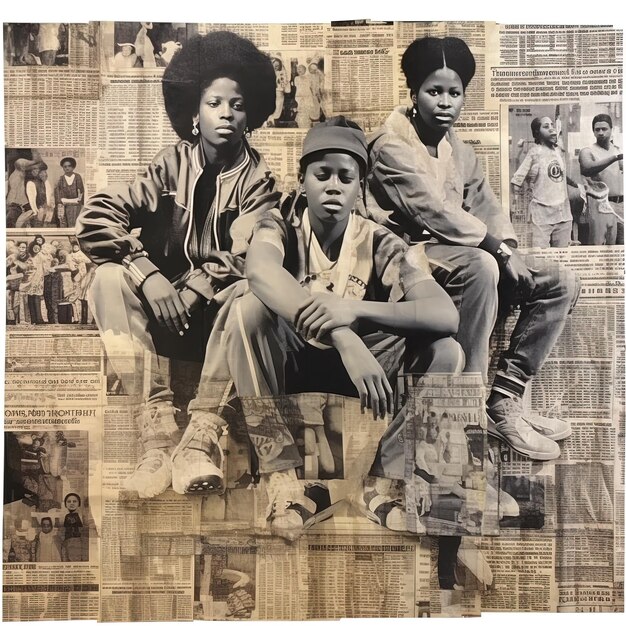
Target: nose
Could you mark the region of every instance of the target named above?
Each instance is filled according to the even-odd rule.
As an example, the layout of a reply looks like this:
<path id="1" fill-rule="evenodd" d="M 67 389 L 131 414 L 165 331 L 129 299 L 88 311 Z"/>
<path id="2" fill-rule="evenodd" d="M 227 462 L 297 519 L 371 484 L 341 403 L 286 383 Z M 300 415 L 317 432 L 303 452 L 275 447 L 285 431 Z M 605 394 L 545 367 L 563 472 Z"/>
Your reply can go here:
<path id="1" fill-rule="evenodd" d="M 220 117 L 224 119 L 232 119 L 233 117 L 233 110 L 229 103 L 227 102 L 223 102 L 221 107 L 220 110 Z"/>
<path id="2" fill-rule="evenodd" d="M 450 97 L 448 93 L 443 93 L 440 95 L 439 106 L 441 108 L 449 108 L 451 105 Z"/>
<path id="3" fill-rule="evenodd" d="M 326 187 L 326 194 L 337 195 L 341 193 L 339 185 L 339 177 L 336 175 L 331 175 L 328 179 Z"/>

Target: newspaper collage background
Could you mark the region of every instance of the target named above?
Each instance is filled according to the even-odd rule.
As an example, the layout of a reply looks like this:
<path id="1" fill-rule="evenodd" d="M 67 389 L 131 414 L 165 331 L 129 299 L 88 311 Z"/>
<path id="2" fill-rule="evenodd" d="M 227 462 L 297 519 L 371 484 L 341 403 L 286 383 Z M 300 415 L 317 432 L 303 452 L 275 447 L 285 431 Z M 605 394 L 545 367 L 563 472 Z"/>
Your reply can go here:
<path id="1" fill-rule="evenodd" d="M 328 619 L 351 617 L 473 616 L 488 611 L 623 611 L 624 391 L 623 246 L 582 246 L 534 251 L 575 270 L 583 284 L 580 300 L 553 353 L 527 395 L 528 409 L 567 418 L 573 431 L 556 462 L 535 463 L 485 439 L 476 410 L 464 411 L 464 426 L 476 425 L 478 457 L 493 459 L 495 467 L 488 478 L 516 500 L 521 514 L 498 524 L 498 513 L 485 505 L 479 532 L 464 531 L 459 567 L 463 590 L 440 591 L 436 577 L 437 543 L 427 538 L 394 534 L 371 523 L 346 504 L 292 545 L 266 532 L 264 498 L 250 483 L 247 442 L 234 432 L 228 436 L 227 490 L 224 497 L 180 496 L 170 491 L 152 500 L 130 499 L 121 487 L 137 459 L 134 414 L 142 399 L 126 395 L 108 364 L 86 298 L 93 267 L 74 250 L 72 229 L 48 224 L 49 228 L 14 227 L 7 231 L 7 247 L 30 244 L 39 233 L 76 258 L 78 274 L 63 277 L 63 304 L 55 318 L 36 321 L 19 313 L 28 306 L 8 283 L 5 395 L 5 467 L 13 468 L 25 497 L 7 502 L 6 471 L 3 535 L 4 620 L 98 619 L 106 621 L 253 619 Z M 251 39 L 259 48 L 282 60 L 289 71 L 281 115 L 250 138 L 285 192 L 295 187 L 298 158 L 308 123 L 297 115 L 289 90 L 301 65 L 319 85 L 317 106 L 325 115 L 344 114 L 373 132 L 395 106 L 409 102 L 398 59 L 414 38 L 428 35 L 461 37 L 469 45 L 479 65 L 456 128 L 461 138 L 474 146 L 490 183 L 510 214 L 522 246 L 530 246 L 529 195 L 514 199 L 508 183 L 519 162 L 518 146 L 530 143 L 529 120 L 538 115 L 560 116 L 569 176 L 579 179 L 577 152 L 592 143 L 591 120 L 600 111 L 613 115 L 615 144 L 623 146 L 622 87 L 622 32 L 609 27 L 525 26 L 478 22 L 236 25 L 174 23 L 166 25 L 181 44 L 192 34 L 227 29 Z M 51 183 L 61 176 L 60 160 L 73 157 L 87 197 L 110 183 L 130 181 L 164 147 L 177 142 L 162 105 L 161 78 L 170 51 L 164 48 L 162 65 L 127 68 L 119 55 L 122 38 L 139 34 L 140 23 L 60 24 L 60 47 L 50 67 L 32 47 L 25 60 L 5 46 L 5 145 L 7 166 L 17 158 L 39 158 L 48 164 Z M 385 426 L 362 417 L 357 400 L 333 396 L 306 399 L 336 416 L 328 432 L 338 460 L 328 480 L 335 497 L 349 500 Z M 37 541 L 45 516 L 61 527 L 69 510 L 66 494 L 77 493 L 83 526 L 81 536 L 64 547 L 57 562 L 38 559 Z M 468 564 L 478 548 L 490 566 L 494 580 L 483 580 Z M 187 372 L 179 373 L 181 397 L 190 396 Z M 438 407 L 454 409 L 453 399 L 440 397 Z M 496 346 L 508 334 L 503 326 L 493 336 Z M 34 507 L 29 492 L 48 505 Z M 36 45 L 39 35 L 26 34 Z"/>

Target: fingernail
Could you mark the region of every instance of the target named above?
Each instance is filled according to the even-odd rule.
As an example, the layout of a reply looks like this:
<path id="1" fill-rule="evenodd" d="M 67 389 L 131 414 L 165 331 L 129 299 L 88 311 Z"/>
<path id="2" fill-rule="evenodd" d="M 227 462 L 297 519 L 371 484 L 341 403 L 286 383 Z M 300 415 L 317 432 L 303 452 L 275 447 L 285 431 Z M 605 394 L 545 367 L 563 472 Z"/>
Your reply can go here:
<path id="1" fill-rule="evenodd" d="M 188 323 L 185 323 L 184 325 L 185 329 L 187 329 L 188 331 L 189 327 L 190 327 Z M 182 335 L 182 332 L 181 333 Z"/>
<path id="2" fill-rule="evenodd" d="M 182 336 L 184 335 L 184 333 L 181 329 L 181 331 L 179 331 L 179 335 Z"/>

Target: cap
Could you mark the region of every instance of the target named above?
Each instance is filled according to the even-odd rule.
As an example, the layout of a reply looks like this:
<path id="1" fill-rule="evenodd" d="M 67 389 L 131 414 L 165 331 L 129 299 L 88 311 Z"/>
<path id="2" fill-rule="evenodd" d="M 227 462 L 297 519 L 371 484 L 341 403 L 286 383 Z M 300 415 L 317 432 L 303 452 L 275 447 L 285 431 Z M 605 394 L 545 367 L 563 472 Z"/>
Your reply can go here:
<path id="1" fill-rule="evenodd" d="M 300 164 L 311 154 L 322 151 L 335 151 L 348 153 L 356 159 L 363 168 L 364 172 L 367 168 L 368 158 L 367 141 L 363 130 L 354 122 L 343 116 L 336 116 L 318 124 L 311 128 L 307 134 L 304 141 Z"/>

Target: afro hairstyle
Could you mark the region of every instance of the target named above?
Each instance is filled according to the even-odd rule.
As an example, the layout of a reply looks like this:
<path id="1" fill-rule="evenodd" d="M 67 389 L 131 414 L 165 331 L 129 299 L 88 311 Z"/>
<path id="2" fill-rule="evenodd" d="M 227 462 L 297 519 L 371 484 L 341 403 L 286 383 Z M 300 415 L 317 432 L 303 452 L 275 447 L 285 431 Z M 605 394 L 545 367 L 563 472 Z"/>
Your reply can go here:
<path id="1" fill-rule="evenodd" d="M 434 37 L 425 37 L 412 42 L 404 52 L 401 62 L 401 67 L 407 81 L 407 85 L 413 92 L 417 92 L 422 84 L 430 74 L 445 67 L 450 68 L 458 74 L 465 90 L 474 75 L 476 67 L 474 56 L 465 42 L 459 38 L 453 37 L 438 38 Z"/>
<path id="2" fill-rule="evenodd" d="M 275 73 L 270 57 L 262 52 L 249 40 L 227 31 L 220 31 L 193 37 L 174 56 L 164 72 L 162 85 L 165 107 L 172 126 L 181 139 L 193 141 L 192 128 L 192 117 L 197 114 L 202 93 L 216 78 L 229 78 L 240 84 L 246 103 L 247 126 L 250 131 L 258 129 L 275 109 L 276 85 Z"/>

